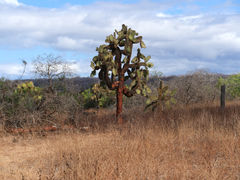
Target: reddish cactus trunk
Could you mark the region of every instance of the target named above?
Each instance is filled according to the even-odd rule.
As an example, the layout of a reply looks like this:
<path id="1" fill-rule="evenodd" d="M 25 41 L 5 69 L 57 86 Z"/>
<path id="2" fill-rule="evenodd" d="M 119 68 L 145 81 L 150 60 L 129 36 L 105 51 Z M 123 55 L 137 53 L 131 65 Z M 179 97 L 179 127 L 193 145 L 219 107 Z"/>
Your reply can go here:
<path id="1" fill-rule="evenodd" d="M 118 88 L 117 91 L 116 95 L 117 97 L 117 103 L 116 116 L 118 123 L 118 124 L 122 124 L 123 123 L 122 112 L 123 96 L 123 87 L 120 87 L 120 84 Z M 123 83 L 119 83 L 121 84 Z"/>

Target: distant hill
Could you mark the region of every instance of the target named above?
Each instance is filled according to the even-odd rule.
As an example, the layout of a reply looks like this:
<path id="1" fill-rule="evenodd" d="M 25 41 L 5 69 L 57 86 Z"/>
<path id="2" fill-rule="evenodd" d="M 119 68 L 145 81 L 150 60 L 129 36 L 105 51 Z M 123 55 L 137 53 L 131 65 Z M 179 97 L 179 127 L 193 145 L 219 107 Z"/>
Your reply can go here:
<path id="1" fill-rule="evenodd" d="M 64 80 L 64 84 L 65 82 L 68 89 L 74 89 L 74 91 L 82 91 L 89 88 L 94 84 L 99 82 L 99 79 L 97 78 L 85 77 L 76 77 L 72 78 L 68 78 Z M 150 76 L 148 83 L 151 87 L 155 87 L 158 86 L 159 82 L 159 78 L 160 79 L 167 83 L 169 82 L 178 80 L 180 78 L 186 78 L 189 76 L 191 76 L 191 74 L 185 74 L 187 75 L 173 76 L 164 76 L 160 77 L 154 76 Z M 27 81 L 33 81 L 35 85 L 36 86 L 43 87 L 47 87 L 48 85 L 48 80 L 46 79 L 27 79 L 23 80 L 19 80 L 24 82 Z M 217 74 L 213 74 L 209 73 L 217 79 L 220 77 L 226 78 L 230 75 Z M 128 85 L 131 82 L 127 82 Z M 55 80 L 55 82 L 57 81 L 59 80 Z"/>

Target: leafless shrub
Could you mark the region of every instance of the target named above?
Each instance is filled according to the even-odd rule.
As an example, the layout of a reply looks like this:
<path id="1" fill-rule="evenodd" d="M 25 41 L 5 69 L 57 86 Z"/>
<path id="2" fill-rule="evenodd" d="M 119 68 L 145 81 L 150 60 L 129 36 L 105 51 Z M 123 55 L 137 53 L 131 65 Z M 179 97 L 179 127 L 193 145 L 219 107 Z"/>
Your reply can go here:
<path id="1" fill-rule="evenodd" d="M 216 86 L 219 75 L 210 73 L 206 71 L 202 70 L 198 70 L 193 72 L 192 72 L 182 76 L 176 77 L 171 80 L 167 82 L 170 88 L 176 90 L 176 92 L 175 97 L 178 103 L 187 104 L 195 103 L 208 102 L 213 102 L 218 99 L 220 94 L 219 90 Z"/>
<path id="2" fill-rule="evenodd" d="M 51 54 L 46 55 L 38 56 L 33 62 L 33 66 L 34 72 L 38 77 L 47 79 L 48 81 L 48 87 L 51 93 L 52 92 L 54 91 L 54 83 L 56 79 L 60 80 L 64 80 L 65 78 L 70 77 L 73 73 L 71 69 L 71 65 L 70 63 L 63 60 L 61 56 L 55 56 Z"/>

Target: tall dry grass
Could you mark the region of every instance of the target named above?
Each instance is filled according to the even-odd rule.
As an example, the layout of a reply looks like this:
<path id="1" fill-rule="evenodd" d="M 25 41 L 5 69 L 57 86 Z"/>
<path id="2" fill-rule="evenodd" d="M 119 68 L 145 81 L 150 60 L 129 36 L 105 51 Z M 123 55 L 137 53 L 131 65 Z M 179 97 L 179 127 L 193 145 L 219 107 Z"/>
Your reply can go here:
<path id="1" fill-rule="evenodd" d="M 95 126 L 98 127 L 96 131 L 84 133 L 67 133 L 49 134 L 43 137 L 37 136 L 13 137 L 9 135 L 1 137 L 0 142 L 1 147 L 0 152 L 0 179 L 57 179 L 55 180 L 65 179 L 69 180 L 74 179 L 149 179 L 217 179 L 240 179 L 240 144 L 239 127 L 240 109 L 238 104 L 234 104 L 227 107 L 224 111 L 215 106 L 180 107 L 162 112 L 157 112 L 153 114 L 149 112 L 144 113 L 140 110 L 136 111 L 127 111 L 132 114 L 124 117 L 127 121 L 125 125 L 120 129 L 106 120 L 115 119 L 106 114 L 96 123 L 94 117 L 90 119 Z M 107 128 L 103 128 L 104 123 L 108 124 Z"/>

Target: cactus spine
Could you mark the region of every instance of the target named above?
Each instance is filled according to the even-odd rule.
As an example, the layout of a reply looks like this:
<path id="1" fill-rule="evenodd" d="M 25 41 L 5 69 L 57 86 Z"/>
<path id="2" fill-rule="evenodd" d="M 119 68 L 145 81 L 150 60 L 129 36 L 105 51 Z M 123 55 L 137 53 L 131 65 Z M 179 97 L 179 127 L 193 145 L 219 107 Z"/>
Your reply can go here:
<path id="1" fill-rule="evenodd" d="M 152 91 L 147 87 L 146 83 L 148 79 L 149 73 L 149 69 L 154 65 L 148 61 L 152 58 L 149 56 L 145 57 L 141 52 L 140 48 L 137 49 L 137 55 L 132 58 L 133 45 L 139 43 L 141 48 L 147 48 L 142 40 L 142 36 L 138 36 L 138 33 L 130 28 L 129 28 L 123 24 L 120 31 L 115 30 L 114 34 L 107 36 L 105 41 L 107 44 L 100 45 L 96 50 L 99 54 L 93 58 L 91 62 L 91 66 L 93 70 L 90 76 L 94 76 L 99 69 L 98 76 L 102 85 L 106 85 L 111 90 L 116 91 L 117 104 L 116 115 L 119 125 L 123 123 L 122 114 L 122 109 L 123 95 L 130 97 L 136 94 L 140 94 L 145 96 Z M 126 86 L 124 82 L 128 80 L 132 81 L 131 82 L 130 86 Z"/>

